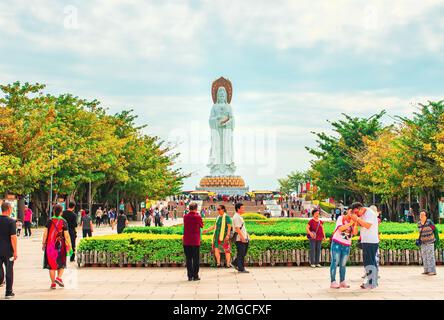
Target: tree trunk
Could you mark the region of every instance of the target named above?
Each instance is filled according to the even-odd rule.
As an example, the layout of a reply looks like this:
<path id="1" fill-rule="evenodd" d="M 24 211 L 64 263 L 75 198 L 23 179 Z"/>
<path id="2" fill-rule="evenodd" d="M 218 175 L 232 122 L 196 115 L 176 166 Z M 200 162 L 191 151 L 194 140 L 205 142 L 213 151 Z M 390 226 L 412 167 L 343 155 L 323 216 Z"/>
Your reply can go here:
<path id="1" fill-rule="evenodd" d="M 36 216 L 37 217 L 39 221 L 39 225 L 46 222 L 47 218 L 47 204 L 46 199 L 47 195 L 46 190 L 45 192 L 42 186 L 40 189 L 32 193 L 31 198 L 34 205 L 34 209 Z"/>
<path id="2" fill-rule="evenodd" d="M 429 218 L 433 220 L 436 224 L 439 220 L 439 210 L 438 203 L 440 196 L 440 189 L 438 188 L 426 188 L 425 190 L 427 202 L 427 207 Z"/>
<path id="3" fill-rule="evenodd" d="M 137 220 L 138 204 L 137 200 L 134 200 L 130 202 L 132 208 L 133 214 L 133 219 L 136 220 Z"/>
<path id="4" fill-rule="evenodd" d="M 387 208 L 388 208 L 389 218 L 390 221 L 398 221 L 398 216 L 399 208 L 400 204 L 397 198 L 398 197 L 394 197 L 389 200 L 386 200 Z"/>
<path id="5" fill-rule="evenodd" d="M 23 195 L 19 195 L 17 196 L 18 200 L 17 217 L 17 218 L 22 220 L 23 222 L 24 215 L 25 197 Z"/>
<path id="6" fill-rule="evenodd" d="M 401 202 L 399 198 L 397 196 L 395 199 L 395 206 L 396 210 L 395 215 L 396 217 L 395 222 L 399 222 L 399 217 L 401 210 Z"/>

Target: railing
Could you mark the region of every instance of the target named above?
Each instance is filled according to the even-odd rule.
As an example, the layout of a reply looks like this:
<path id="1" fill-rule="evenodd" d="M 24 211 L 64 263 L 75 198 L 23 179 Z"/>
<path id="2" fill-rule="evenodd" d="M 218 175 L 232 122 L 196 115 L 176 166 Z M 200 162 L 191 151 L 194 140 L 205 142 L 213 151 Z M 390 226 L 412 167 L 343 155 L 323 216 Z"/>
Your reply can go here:
<path id="1" fill-rule="evenodd" d="M 133 260 L 125 253 L 113 254 L 108 252 L 90 251 L 77 252 L 77 262 L 79 267 L 165 267 L 184 266 L 184 262 L 178 262 L 171 258 L 167 257 L 162 260 L 154 260 L 147 256 L 137 262 Z M 248 266 L 301 266 L 309 264 L 309 250 L 298 249 L 296 250 L 269 250 L 265 251 L 258 257 L 254 258 L 247 255 L 245 261 Z M 422 258 L 419 250 L 380 250 L 379 261 L 380 265 L 418 265 L 422 264 Z M 362 265 L 363 261 L 363 251 L 358 249 L 351 252 L 347 263 L 354 265 Z M 214 259 L 211 253 L 201 253 L 201 265 L 206 266 L 214 265 Z M 330 249 L 321 249 L 320 263 L 326 265 L 330 264 Z M 444 249 L 439 249 L 434 251 L 437 264 L 443 264 Z"/>

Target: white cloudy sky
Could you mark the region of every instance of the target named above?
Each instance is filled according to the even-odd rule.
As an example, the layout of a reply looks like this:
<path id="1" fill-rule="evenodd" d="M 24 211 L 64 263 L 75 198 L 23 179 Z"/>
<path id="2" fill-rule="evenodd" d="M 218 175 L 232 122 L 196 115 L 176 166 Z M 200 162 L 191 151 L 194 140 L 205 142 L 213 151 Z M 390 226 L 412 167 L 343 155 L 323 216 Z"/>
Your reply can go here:
<path id="1" fill-rule="evenodd" d="M 440 13 L 444 11 L 444 1 L 432 0 L 363 1 L 359 0 L 312 1 L 171 1 L 101 0 L 79 1 L 39 0 L 1 0 L 0 5 L 0 82 L 24 81 L 46 83 L 51 93 L 70 92 L 82 97 L 100 99 L 112 113 L 125 108 L 133 108 L 139 116 L 138 122 L 149 124 L 147 131 L 175 144 L 182 153 L 180 165 L 185 172 L 193 172 L 193 176 L 185 182 L 185 189 L 192 189 L 208 171 L 205 167 L 209 154 L 208 119 L 211 106 L 210 87 L 213 79 L 223 76 L 232 80 L 234 88 L 232 104 L 236 119 L 235 143 L 238 172 L 252 189 L 277 188 L 277 179 L 294 170 L 308 169 L 311 157 L 303 146 L 314 146 L 315 140 L 310 131 L 328 130 L 327 120 L 339 119 L 341 112 L 359 116 L 369 116 L 385 107 L 391 115 L 412 113 L 415 103 L 442 98 L 444 59 L 444 21 Z"/>

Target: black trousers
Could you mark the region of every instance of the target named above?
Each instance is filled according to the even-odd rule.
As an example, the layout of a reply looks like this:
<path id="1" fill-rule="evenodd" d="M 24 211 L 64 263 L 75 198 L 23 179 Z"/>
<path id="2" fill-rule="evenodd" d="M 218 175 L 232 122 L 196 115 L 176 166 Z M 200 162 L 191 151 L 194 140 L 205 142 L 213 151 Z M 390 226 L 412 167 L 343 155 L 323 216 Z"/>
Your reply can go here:
<path id="1" fill-rule="evenodd" d="M 31 223 L 30 221 L 26 221 L 24 222 L 25 236 L 31 236 Z"/>
<path id="2" fill-rule="evenodd" d="M 75 229 L 73 230 L 69 230 L 69 232 L 71 243 L 71 247 L 73 251 L 73 254 L 70 258 L 71 261 L 74 261 L 75 256 L 76 244 L 76 238 L 77 234 Z"/>
<path id="3" fill-rule="evenodd" d="M 243 243 L 245 242 L 237 241 L 236 243 L 237 251 L 237 255 L 233 262 L 234 265 L 237 265 L 238 269 L 238 271 L 244 271 L 245 269 L 245 257 L 247 253 L 249 244 L 249 242 Z"/>
<path id="4" fill-rule="evenodd" d="M 378 284 L 378 269 L 376 259 L 376 255 L 378 251 L 379 244 L 377 243 L 362 243 L 363 257 L 364 266 L 365 268 L 368 280 L 368 285 L 377 286 Z"/>
<path id="5" fill-rule="evenodd" d="M 200 259 L 200 246 L 184 246 L 184 252 L 186 257 L 186 261 L 187 273 L 189 279 L 192 278 L 198 278 Z"/>
<path id="6" fill-rule="evenodd" d="M 10 257 L 8 257 L 0 256 L 0 283 L 3 283 L 5 279 L 5 273 L 6 275 L 6 293 L 12 293 L 13 281 L 13 269 L 14 261 L 9 261 Z M 5 266 L 5 271 L 3 270 L 3 266 Z"/>
<path id="7" fill-rule="evenodd" d="M 89 236 L 90 237 L 92 237 L 92 233 L 91 229 L 86 229 L 82 230 L 83 234 L 83 238 L 85 238 Z"/>
<path id="8" fill-rule="evenodd" d="M 159 218 L 155 217 L 155 224 L 156 228 L 158 226 L 160 226 L 160 216 Z"/>

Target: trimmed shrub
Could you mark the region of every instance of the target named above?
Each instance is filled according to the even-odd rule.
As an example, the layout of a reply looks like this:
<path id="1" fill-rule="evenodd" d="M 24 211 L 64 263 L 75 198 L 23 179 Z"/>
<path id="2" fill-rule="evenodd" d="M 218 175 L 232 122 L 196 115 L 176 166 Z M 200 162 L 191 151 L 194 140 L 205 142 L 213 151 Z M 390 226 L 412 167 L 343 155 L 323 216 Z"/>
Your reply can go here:
<path id="1" fill-rule="evenodd" d="M 278 218 L 264 219 L 258 220 L 246 220 L 245 224 L 248 231 L 251 235 L 266 236 L 306 236 L 306 226 L 309 220 L 300 219 Z M 136 233 L 159 234 L 183 234 L 183 224 L 170 227 L 127 227 L 124 231 L 124 233 Z M 384 222 L 379 225 L 379 230 L 381 234 L 409 234 L 417 232 L 417 225 L 413 224 L 389 222 Z M 324 230 L 327 237 L 331 237 L 332 233 L 335 228 L 335 223 L 328 221 L 324 223 Z M 215 224 L 215 219 L 204 219 L 204 230 Z M 438 229 L 443 231 L 444 229 L 443 225 L 437 225 Z"/>
<path id="2" fill-rule="evenodd" d="M 116 256 L 122 253 L 126 253 L 129 257 L 135 261 L 141 261 L 145 256 L 152 260 L 161 260 L 166 258 L 170 261 L 180 263 L 184 262 L 184 258 L 182 242 L 182 236 L 178 235 L 169 235 L 132 233 L 128 234 L 101 236 L 82 239 L 78 247 L 78 251 L 88 251 L 109 252 Z M 248 255 L 256 259 L 268 250 L 286 250 L 309 249 L 309 242 L 306 237 L 302 236 L 295 237 L 277 236 L 256 236 L 252 235 Z M 380 240 L 380 249 L 387 250 L 391 249 L 396 250 L 400 249 L 419 250 L 415 243 L 418 237 L 418 233 L 404 235 L 381 235 Z M 212 236 L 202 235 L 201 250 L 202 253 L 209 253 L 211 249 Z M 329 248 L 331 242 L 328 239 L 321 244 L 324 249 Z M 352 252 L 356 247 L 358 237 L 354 237 L 352 243 Z M 444 243 L 441 241 L 438 247 L 443 250 Z M 232 249 L 235 253 L 235 245 Z M 440 238 L 444 237 L 441 233 Z"/>
<path id="3" fill-rule="evenodd" d="M 257 213 L 244 213 L 242 216 L 245 221 L 250 220 L 268 220 L 268 218 L 261 214 Z"/>
<path id="4" fill-rule="evenodd" d="M 330 213 L 332 209 L 334 209 L 337 207 L 333 204 L 331 204 L 327 202 L 321 202 L 320 205 L 321 209 L 327 212 L 328 213 Z"/>

